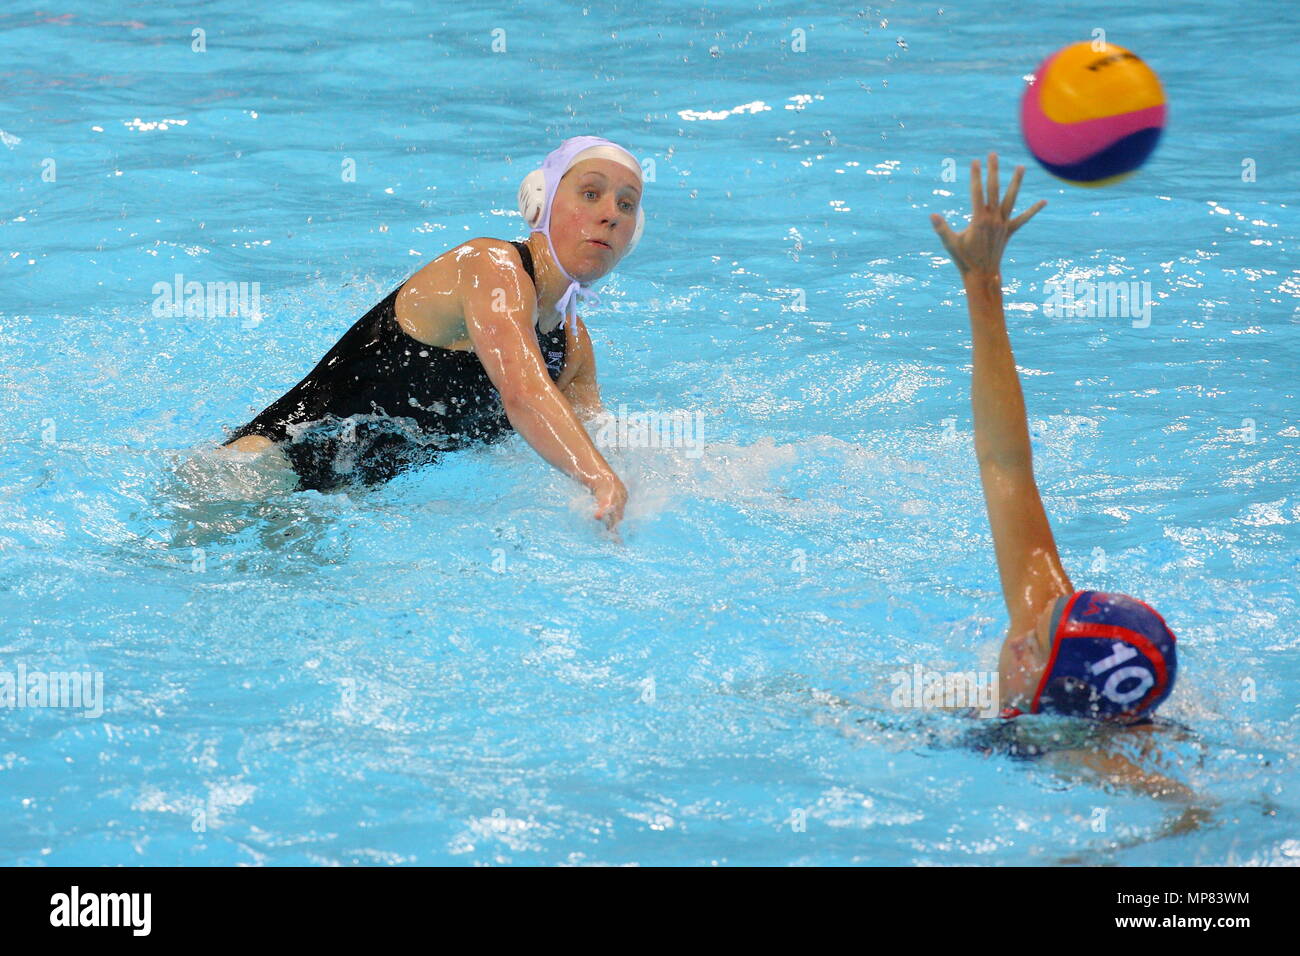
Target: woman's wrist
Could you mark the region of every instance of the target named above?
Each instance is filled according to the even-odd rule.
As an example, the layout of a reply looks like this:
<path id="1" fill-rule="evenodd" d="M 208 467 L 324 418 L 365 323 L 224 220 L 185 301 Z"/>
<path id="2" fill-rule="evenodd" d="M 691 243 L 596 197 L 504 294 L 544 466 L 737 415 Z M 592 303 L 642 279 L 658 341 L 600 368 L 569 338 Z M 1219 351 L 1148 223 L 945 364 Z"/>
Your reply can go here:
<path id="1" fill-rule="evenodd" d="M 598 472 L 588 486 L 592 492 L 597 492 L 604 488 L 621 482 L 616 473 L 606 463 L 604 469 Z"/>
<path id="2" fill-rule="evenodd" d="M 1000 269 L 972 268 L 962 272 L 963 283 L 968 290 L 975 289 L 1001 292 L 1001 281 Z"/>

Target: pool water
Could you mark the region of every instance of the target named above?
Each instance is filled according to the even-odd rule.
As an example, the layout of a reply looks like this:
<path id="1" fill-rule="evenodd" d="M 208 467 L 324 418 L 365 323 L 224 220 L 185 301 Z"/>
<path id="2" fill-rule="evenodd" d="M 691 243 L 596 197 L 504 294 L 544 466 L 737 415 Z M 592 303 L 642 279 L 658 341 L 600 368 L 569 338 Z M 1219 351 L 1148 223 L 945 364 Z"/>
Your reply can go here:
<path id="1" fill-rule="evenodd" d="M 1 232 L 0 669 L 102 674 L 102 715 L 15 705 L 0 726 L 0 861 L 10 864 L 1297 864 L 1297 773 L 1300 286 L 1294 120 L 1297 30 L 1268 3 L 1090 4 L 1088 19 L 994 3 L 834 5 L 590 6 L 385 4 L 382 17 L 341 5 L 220 3 L 190 15 L 137 5 L 113 15 L 85 1 L 0 16 L 6 87 L 0 153 L 9 200 Z M 514 436 L 368 490 L 292 493 L 265 468 L 219 466 L 206 451 L 295 383 L 359 315 L 426 261 L 472 236 L 521 237 L 517 183 L 563 136 L 608 135 L 654 163 L 644 239 L 588 314 L 606 407 L 699 421 L 703 447 L 615 447 L 605 453 L 631 493 L 619 540 L 599 528 L 590 497 Z M 1212 810 L 1197 832 L 1170 832 L 1179 808 L 978 744 L 968 718 L 890 708 L 891 675 L 903 669 L 991 669 L 1006 624 L 972 449 L 969 334 L 962 292 L 926 217 L 935 210 L 961 225 L 968 162 L 992 149 L 1027 168 L 1021 202 L 1050 204 L 1011 241 L 1004 269 L 1009 320 L 1029 408 L 1039 482 L 1065 564 L 1077 586 L 1134 593 L 1160 608 L 1179 638 L 1180 684 L 1162 713 L 1181 727 L 1166 768 Z M 1022 81 L 1051 52 L 1098 29 L 1159 72 L 1171 102 L 1166 136 L 1139 176 L 1099 191 L 1050 180 L 1025 152 L 1016 127 Z M 1044 314 L 1048 285 L 1068 278 L 1151 283 L 1151 321 Z M 178 273 L 185 281 L 258 283 L 256 316 L 170 316 L 155 304 Z M 1043 720 L 1013 734 L 1057 736 Z"/>

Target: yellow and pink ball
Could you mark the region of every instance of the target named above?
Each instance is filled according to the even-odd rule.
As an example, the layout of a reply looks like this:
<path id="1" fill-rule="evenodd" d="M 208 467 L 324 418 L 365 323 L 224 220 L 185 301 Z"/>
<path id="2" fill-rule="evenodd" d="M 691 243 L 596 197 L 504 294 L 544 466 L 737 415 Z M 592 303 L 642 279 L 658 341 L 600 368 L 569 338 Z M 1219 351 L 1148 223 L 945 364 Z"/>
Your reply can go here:
<path id="1" fill-rule="evenodd" d="M 1039 163 L 1052 175 L 1073 184 L 1094 187 L 1116 182 L 1134 173 L 1154 151 L 1166 120 L 1165 96 L 1157 75 L 1143 60 L 1131 52 L 1115 45 L 1081 42 L 1062 49 L 1045 60 L 1024 92 L 1021 103 L 1021 130 L 1027 146 Z"/>

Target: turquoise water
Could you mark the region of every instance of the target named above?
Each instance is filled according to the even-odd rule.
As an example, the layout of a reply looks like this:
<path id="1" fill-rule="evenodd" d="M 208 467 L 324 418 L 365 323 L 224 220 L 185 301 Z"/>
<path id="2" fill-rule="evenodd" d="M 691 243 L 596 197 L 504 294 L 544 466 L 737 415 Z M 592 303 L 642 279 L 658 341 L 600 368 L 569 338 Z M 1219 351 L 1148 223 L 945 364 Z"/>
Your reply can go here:
<path id="1" fill-rule="evenodd" d="M 780 7 L 646 8 L 389 4 L 363 17 L 350 5 L 221 3 L 192 14 L 84 3 L 0 16 L 5 88 L 0 154 L 8 202 L 1 235 L 0 669 L 102 673 L 103 716 L 27 706 L 0 717 L 0 860 L 12 864 L 638 863 L 643 864 L 1292 863 L 1300 859 L 1297 831 L 1297 371 L 1300 355 L 1294 27 L 1270 3 L 1090 4 L 1088 19 L 988 3 Z M 608 407 L 702 416 L 705 448 L 623 448 L 606 453 L 631 492 L 621 545 L 597 528 L 587 495 L 514 437 L 364 492 L 293 494 L 221 472 L 202 453 L 297 381 L 360 314 L 423 263 L 470 236 L 522 236 L 514 198 L 520 177 L 565 135 L 604 134 L 654 162 L 645 238 L 588 315 Z M 942 174 L 992 150 L 1029 166 L 1021 197 L 1050 203 L 1011 243 L 1003 275 L 1044 496 L 1064 561 L 1078 586 L 1131 592 L 1156 604 L 1180 638 L 1181 681 L 1164 713 L 1185 728 L 1168 768 L 1215 809 L 1199 833 L 1166 835 L 1175 809 L 973 743 L 970 720 L 890 709 L 890 675 L 902 668 L 991 668 L 1005 621 L 971 447 L 968 332 L 961 291 L 926 218 L 934 210 L 959 223 L 968 187 Z M 1168 132 L 1141 175 L 1101 191 L 1067 188 L 1033 166 L 1017 136 L 1020 80 L 1048 54 L 1100 27 L 1159 71 L 1171 102 Z M 1043 315 L 1047 284 L 1069 277 L 1152 283 L 1151 321 Z M 157 316 L 153 286 L 185 280 L 259 283 L 257 319 Z"/>

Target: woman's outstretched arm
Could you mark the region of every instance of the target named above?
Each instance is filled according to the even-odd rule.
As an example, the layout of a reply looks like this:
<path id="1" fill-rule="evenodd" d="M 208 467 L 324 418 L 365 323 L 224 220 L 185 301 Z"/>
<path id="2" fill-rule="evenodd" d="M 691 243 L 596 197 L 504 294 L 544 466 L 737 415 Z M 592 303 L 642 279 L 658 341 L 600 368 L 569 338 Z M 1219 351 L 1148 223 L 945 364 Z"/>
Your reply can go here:
<path id="1" fill-rule="evenodd" d="M 542 458 L 591 490 L 596 500 L 595 517 L 612 529 L 621 521 L 627 498 L 626 488 L 597 448 L 568 401 L 551 380 L 540 352 L 535 331 L 535 302 L 525 294 L 515 267 L 476 250 L 460 258 L 469 277 L 462 294 L 462 305 L 467 329 L 486 374 L 498 391 L 510 423 Z"/>
<path id="2" fill-rule="evenodd" d="M 973 342 L 972 399 L 976 452 L 1012 634 L 1033 628 L 1045 605 L 1059 595 L 1072 593 L 1073 587 L 1062 565 L 1034 478 L 1025 406 L 1005 321 L 1001 288 L 1001 257 L 1009 237 L 1047 203 L 1040 201 L 1016 218 L 1010 218 L 1025 167 L 1017 167 L 1005 198 L 999 201 L 997 155 L 990 152 L 987 200 L 981 187 L 979 161 L 971 162 L 972 220 L 962 233 L 954 233 L 940 214 L 932 214 L 931 222 L 960 271 L 967 295 Z"/>

